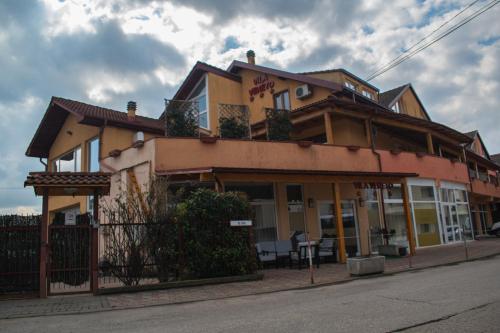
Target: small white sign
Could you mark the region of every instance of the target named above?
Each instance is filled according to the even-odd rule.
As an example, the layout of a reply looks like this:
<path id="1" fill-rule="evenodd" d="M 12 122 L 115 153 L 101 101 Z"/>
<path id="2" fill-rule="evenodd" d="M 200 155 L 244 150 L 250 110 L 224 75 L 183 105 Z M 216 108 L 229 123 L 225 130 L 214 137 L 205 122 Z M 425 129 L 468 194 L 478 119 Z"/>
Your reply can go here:
<path id="1" fill-rule="evenodd" d="M 233 227 L 248 226 L 252 226 L 252 220 L 231 220 L 230 222 L 230 226 Z"/>

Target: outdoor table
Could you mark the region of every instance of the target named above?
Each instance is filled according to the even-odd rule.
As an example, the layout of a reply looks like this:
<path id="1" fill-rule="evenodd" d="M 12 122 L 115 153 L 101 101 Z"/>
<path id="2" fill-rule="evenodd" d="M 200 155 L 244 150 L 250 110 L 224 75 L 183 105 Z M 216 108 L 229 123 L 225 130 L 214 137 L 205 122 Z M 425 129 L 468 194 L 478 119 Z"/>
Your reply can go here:
<path id="1" fill-rule="evenodd" d="M 319 260 L 320 262 L 319 253 L 319 243 L 316 241 L 311 241 L 309 242 L 305 241 L 303 242 L 299 242 L 297 245 L 299 260 L 299 269 L 303 268 L 302 267 L 302 259 L 307 260 L 308 258 L 308 243 L 310 243 L 311 249 L 311 253 L 313 257 L 313 261 L 317 262 L 316 263 L 316 267 L 319 268 Z"/>

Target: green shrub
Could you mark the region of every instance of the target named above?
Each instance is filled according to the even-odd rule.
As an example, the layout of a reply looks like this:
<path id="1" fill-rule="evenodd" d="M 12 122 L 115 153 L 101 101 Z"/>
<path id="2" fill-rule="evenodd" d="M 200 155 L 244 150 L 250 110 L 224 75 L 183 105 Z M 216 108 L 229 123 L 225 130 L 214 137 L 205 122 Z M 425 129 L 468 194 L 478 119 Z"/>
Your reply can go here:
<path id="1" fill-rule="evenodd" d="M 190 197 L 178 206 L 178 216 L 184 227 L 184 245 L 187 264 L 187 272 L 190 278 L 203 278 L 234 275 L 250 274 L 256 270 L 256 265 L 253 247 L 249 240 L 249 228 L 230 227 L 229 221 L 233 219 L 247 219 L 250 214 L 250 206 L 246 200 L 231 192 L 223 193 L 217 193 L 208 189 L 198 189 L 190 195 Z"/>
<path id="2" fill-rule="evenodd" d="M 290 133 L 292 129 L 292 124 L 290 120 L 290 112 L 286 110 L 277 110 L 271 109 L 266 111 L 266 116 L 268 135 L 268 140 L 273 141 L 286 141 L 290 140 Z"/>
<path id="3" fill-rule="evenodd" d="M 220 125 L 220 135 L 222 138 L 241 139 L 248 137 L 248 126 L 237 118 L 235 117 L 222 117 L 219 119 Z"/>

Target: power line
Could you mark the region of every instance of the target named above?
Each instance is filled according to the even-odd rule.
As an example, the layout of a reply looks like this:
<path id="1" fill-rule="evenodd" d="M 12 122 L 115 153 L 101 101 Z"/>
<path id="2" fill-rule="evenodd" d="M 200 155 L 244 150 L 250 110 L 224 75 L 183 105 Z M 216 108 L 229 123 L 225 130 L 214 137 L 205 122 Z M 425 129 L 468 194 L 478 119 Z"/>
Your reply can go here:
<path id="1" fill-rule="evenodd" d="M 499 3 L 500 3 L 500 0 L 494 0 L 479 9 L 464 19 L 447 30 L 437 37 L 431 40 L 427 43 L 421 46 L 417 49 L 408 54 L 403 57 L 399 56 L 399 60 L 395 61 L 396 59 L 390 62 L 392 64 L 389 66 L 385 66 L 378 70 L 375 75 L 372 75 L 365 80 L 370 81 L 384 73 L 393 68 L 429 47 L 450 34 L 469 22 L 478 16 L 487 11 Z"/>
<path id="2" fill-rule="evenodd" d="M 435 29 L 430 33 L 424 36 L 424 37 L 407 49 L 403 50 L 401 55 L 400 53 L 400 55 L 384 65 L 368 76 L 368 79 L 370 79 L 379 72 L 381 71 L 395 62 L 424 41 L 428 38 L 436 33 L 436 32 L 449 23 L 468 9 L 481 0 L 475 0 L 466 6 L 459 12 Z"/>

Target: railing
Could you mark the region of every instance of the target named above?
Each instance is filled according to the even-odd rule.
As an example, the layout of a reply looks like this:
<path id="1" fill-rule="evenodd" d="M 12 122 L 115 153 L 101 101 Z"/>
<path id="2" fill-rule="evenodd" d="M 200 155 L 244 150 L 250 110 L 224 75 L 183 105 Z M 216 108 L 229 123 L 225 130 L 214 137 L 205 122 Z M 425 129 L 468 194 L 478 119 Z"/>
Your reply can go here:
<path id="1" fill-rule="evenodd" d="M 219 104 L 218 107 L 219 134 L 221 138 L 246 139 L 251 139 L 251 133 L 250 118 L 248 106 L 244 105 L 224 104 Z"/>
<path id="2" fill-rule="evenodd" d="M 195 137 L 199 136 L 200 120 L 199 104 L 197 101 L 185 100 L 171 100 L 165 99 L 165 136 L 170 137 Z"/>
<path id="3" fill-rule="evenodd" d="M 0 216 L 0 294 L 4 293 L 35 292 L 39 291 L 40 245 L 40 225 L 41 217 L 38 215 L 28 216 L 8 215 L 6 216 Z"/>
<path id="4" fill-rule="evenodd" d="M 290 140 L 290 133 L 293 127 L 290 118 L 290 111 L 288 110 L 281 109 L 265 108 L 266 124 L 266 130 L 267 140 L 272 141 L 286 141 Z"/>

